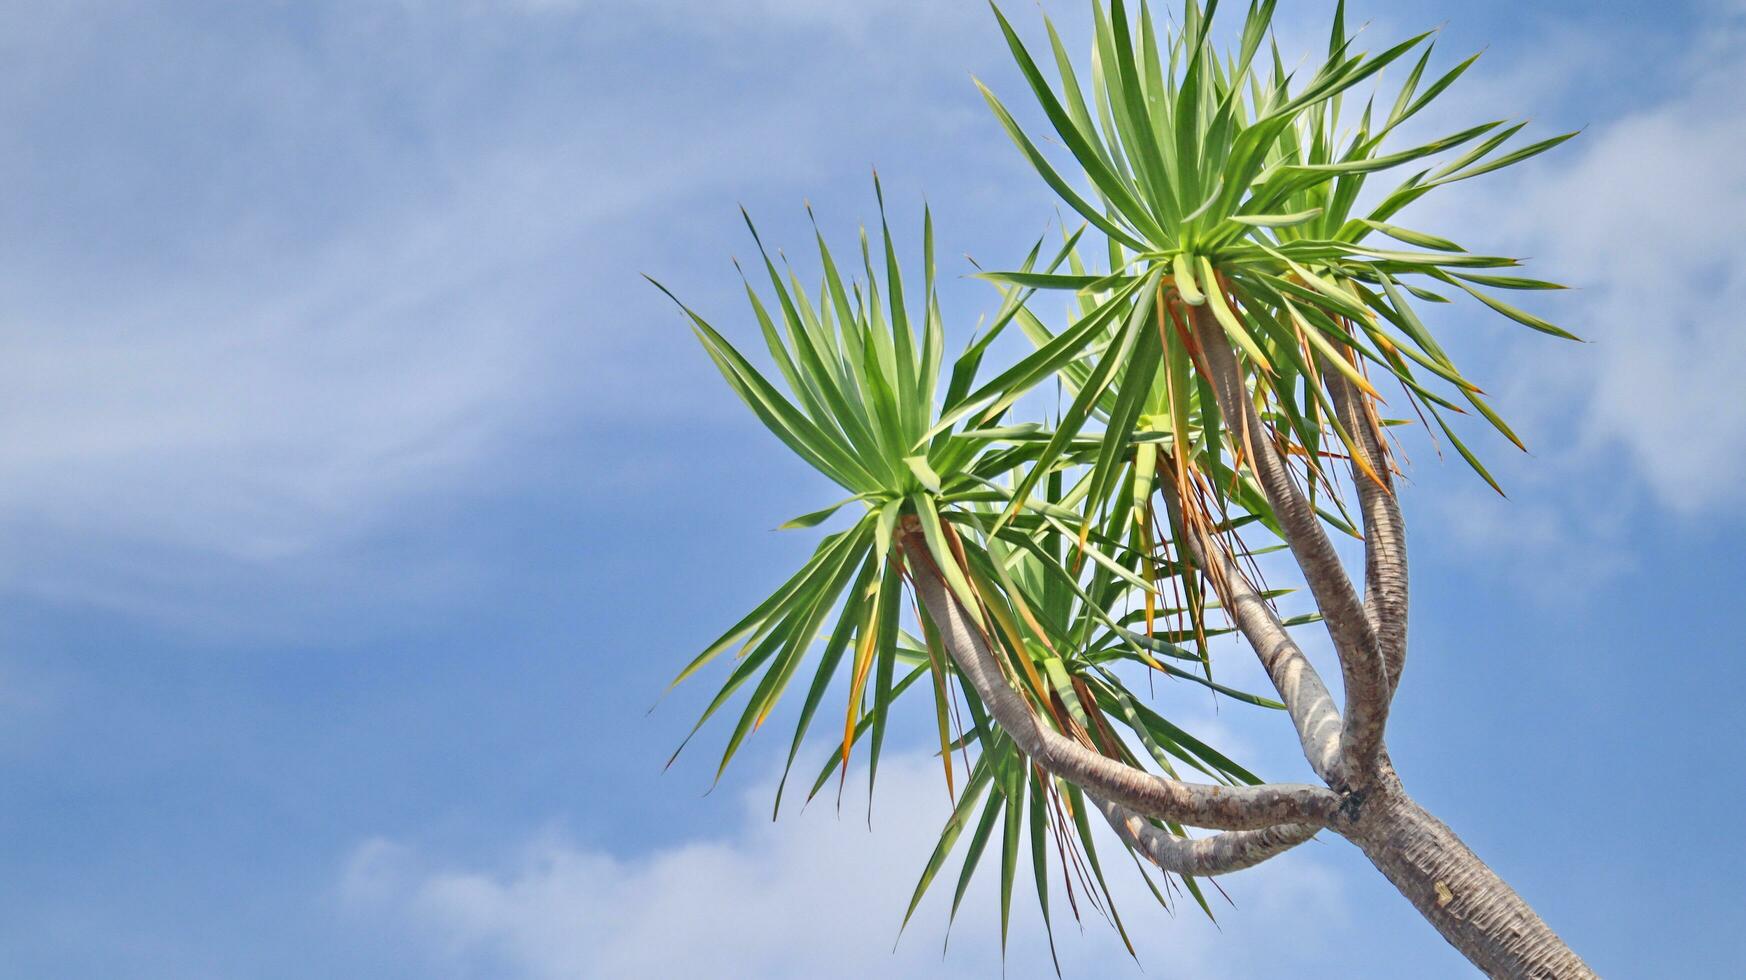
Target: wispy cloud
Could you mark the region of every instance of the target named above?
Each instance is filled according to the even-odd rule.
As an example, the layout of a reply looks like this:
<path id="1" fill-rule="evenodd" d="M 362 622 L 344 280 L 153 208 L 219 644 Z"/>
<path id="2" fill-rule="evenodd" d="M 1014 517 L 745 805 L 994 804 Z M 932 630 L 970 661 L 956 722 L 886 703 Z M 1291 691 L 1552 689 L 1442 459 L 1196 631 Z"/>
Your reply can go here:
<path id="1" fill-rule="evenodd" d="M 1574 420 L 1575 444 L 1598 470 L 1618 473 L 1622 461 L 1669 508 L 1692 515 L 1710 513 L 1733 502 L 1746 471 L 1746 401 L 1737 394 L 1746 371 L 1746 335 L 1737 324 L 1746 302 L 1746 172 L 1738 164 L 1746 148 L 1746 102 L 1737 97 L 1737 81 L 1746 70 L 1746 25 L 1737 14 L 1720 13 L 1699 48 L 1687 51 L 1674 91 L 1619 118 L 1600 122 L 1517 185 L 1481 204 L 1476 221 L 1500 230 L 1544 268 L 1581 288 L 1575 299 L 1561 303 L 1562 317 L 1595 345 L 1579 353 L 1514 359 L 1512 394 L 1545 422 Z M 1613 51 L 1613 64 L 1629 52 Z"/>
<path id="2" fill-rule="evenodd" d="M 918 977 L 994 976 L 1002 973 L 997 906 L 987 878 L 967 896 L 943 959 L 944 920 L 956 874 L 954 861 L 893 951 L 902 911 L 947 811 L 938 765 L 922 755 L 897 755 L 882 764 L 874 833 L 855 815 L 838 820 L 825 805 L 769 823 L 767 785 L 749 794 L 735 824 L 710 838 L 677 842 L 639 855 L 620 855 L 545 834 L 497 868 L 456 867 L 415 848 L 382 838 L 361 843 L 348 859 L 338 889 L 344 905 L 365 922 L 386 922 L 416 938 L 422 956 L 467 975 L 548 978 L 695 976 L 780 978 L 901 976 Z M 1188 903 L 1173 919 L 1159 910 L 1109 840 L 1105 859 L 1143 965 L 1177 976 L 1277 976 L 1281 964 L 1312 961 L 1336 948 L 1347 924 L 1340 887 L 1313 852 L 1317 845 L 1226 882 L 1243 907 L 1222 911 L 1222 934 Z M 1084 936 L 1078 935 L 1060 893 L 1053 904 L 1063 967 L 1073 975 L 1138 975 L 1115 935 L 1088 909 Z M 1032 884 L 1022 879 L 1015 884 L 1015 925 L 1004 973 L 1016 977 L 1054 976 L 1031 901 Z M 998 854 L 988 854 L 986 875 L 998 878 Z"/>
<path id="3" fill-rule="evenodd" d="M 770 74 L 773 85 L 696 93 L 684 65 L 645 66 L 588 31 L 562 32 L 533 22 L 481 25 L 479 3 L 311 7 L 307 22 L 210 18 L 93 5 L 88 25 L 50 18 L 33 27 L 38 43 L 2 70 L 15 85 L 0 111 L 38 152 L 0 149 L 0 173 L 22 192 L 0 249 L 0 383 L 9 394 L 0 432 L 0 530 L 9 540 L 0 588 L 172 617 L 263 576 L 310 586 L 345 572 L 337 556 L 411 513 L 445 506 L 459 490 L 511 484 L 532 439 L 624 421 L 627 403 L 683 413 L 685 393 L 642 321 L 656 305 L 629 257 L 691 248 L 676 210 L 702 186 L 742 188 L 802 172 L 850 125 L 822 111 L 850 77 L 814 73 L 824 54 L 798 52 Z M 840 4 L 771 4 L 771 17 L 836 36 Z M 633 4 L 569 4 L 570 11 L 635 24 Z M 707 5 L 673 4 L 657 20 L 731 19 Z M 428 592 L 433 572 L 405 569 L 388 578 Z M 724 49 L 699 55 L 710 63 L 739 57 Z M 55 107 L 81 104 L 77 125 Z M 683 336 L 665 319 L 659 337 Z"/>

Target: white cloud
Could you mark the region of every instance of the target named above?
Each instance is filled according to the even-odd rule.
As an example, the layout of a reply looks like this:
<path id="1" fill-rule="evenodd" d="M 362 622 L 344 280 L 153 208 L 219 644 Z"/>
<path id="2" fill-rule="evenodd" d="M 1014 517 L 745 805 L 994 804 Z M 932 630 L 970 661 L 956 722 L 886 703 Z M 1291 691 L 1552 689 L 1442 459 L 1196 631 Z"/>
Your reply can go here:
<path id="1" fill-rule="evenodd" d="M 0 274 L 0 387 L 7 391 L 0 440 L 0 588 L 174 619 L 211 617 L 240 582 L 277 581 L 301 603 L 353 589 L 366 574 L 343 559 L 368 536 L 425 507 L 444 508 L 460 491 L 506 484 L 527 441 L 578 423 L 602 429 L 623 418 L 622 403 L 679 412 L 692 385 L 669 385 L 660 406 L 626 396 L 651 390 L 661 340 L 684 337 L 671 318 L 643 331 L 626 293 L 654 295 L 619 258 L 664 236 L 681 256 L 690 240 L 647 220 L 696 188 L 803 171 L 833 138 L 829 126 L 792 127 L 831 97 L 831 85 L 775 92 L 650 87 L 592 77 L 603 65 L 550 70 L 524 87 L 519 50 L 541 40 L 537 27 L 482 31 L 438 4 L 421 11 L 340 7 L 301 42 L 256 27 L 218 43 L 219 26 L 136 12 L 90 11 L 132 46 L 116 53 L 64 22 L 37 25 L 40 46 L 5 69 L 19 91 L 0 113 L 63 139 L 53 168 L 39 155 L 0 154 L 0 173 L 63 202 L 46 246 L 25 251 Z M 372 595 L 419 594 L 456 570 L 439 559 L 373 577 Z M 77 67 L 95 59 L 124 83 L 86 93 Z M 94 122 L 67 132 L 63 104 L 79 104 Z M 731 205 L 721 206 L 719 227 L 735 231 Z"/>
<path id="2" fill-rule="evenodd" d="M 1473 304 L 1419 309 L 1532 450 L 1524 457 L 1476 420 L 1460 428 L 1511 497 L 1501 501 L 1445 446 L 1441 461 L 1424 435 L 1406 438 L 1416 487 L 1408 516 L 1495 574 L 1561 607 L 1610 578 L 1634 572 L 1625 536 L 1655 513 L 1707 518 L 1726 511 L 1746 473 L 1746 401 L 1737 394 L 1746 364 L 1746 335 L 1736 325 L 1746 297 L 1746 175 L 1736 162 L 1746 148 L 1746 103 L 1735 94 L 1746 65 L 1746 23 L 1717 4 L 1709 4 L 1707 28 L 1692 38 L 1626 35 L 1601 22 L 1536 43 L 1514 60 L 1483 59 L 1416 125 L 1426 138 L 1501 115 L 1537 117 L 1519 143 L 1588 124 L 1579 137 L 1520 167 L 1453 186 L 1415 206 L 1401 223 L 1446 234 L 1481 251 L 1527 256 L 1526 274 L 1569 283 L 1572 293 L 1506 293 L 1508 299 L 1593 341 L 1580 347 L 1533 333 Z M 1623 81 L 1612 68 L 1625 62 L 1644 67 Z"/>
<path id="3" fill-rule="evenodd" d="M 618 391 L 609 372 L 595 385 L 577 389 L 564 377 L 579 349 L 611 357 L 615 341 L 604 332 L 573 335 L 551 293 L 540 293 L 529 272 L 563 247 L 563 238 L 694 178 L 673 166 L 637 160 L 631 173 L 614 172 L 571 145 L 547 144 L 472 162 L 465 192 L 424 194 L 404 211 L 308 248 L 256 249 L 238 227 L 235 259 L 96 303 L 52 297 L 14 319 L 0 336 L 0 379 L 10 404 L 0 423 L 0 513 L 12 544 L 0 581 L 34 593 L 142 608 L 157 585 L 188 599 L 190 561 L 209 571 L 285 568 L 344 548 L 397 512 L 504 473 L 482 467 L 534 423 L 608 404 Z"/>
<path id="4" fill-rule="evenodd" d="M 993 976 L 1001 972 L 996 905 L 990 886 L 998 874 L 998 851 L 984 856 L 987 878 L 967 898 L 943 960 L 940 944 L 957 862 L 949 864 L 894 952 L 891 946 L 904 907 L 947 810 L 938 765 L 924 756 L 893 755 L 882 766 L 872 834 L 852 803 L 839 821 L 823 803 L 773 824 L 768 820 L 768 786 L 749 794 L 735 824 L 710 838 L 670 844 L 637 856 L 621 856 L 544 834 L 499 868 L 450 867 L 403 843 L 377 839 L 360 844 L 346 863 L 339 890 L 344 906 L 365 923 L 387 921 L 414 938 L 430 961 L 463 975 L 545 978 L 706 976 L 759 978 Z M 1109 843 L 1103 853 L 1144 969 L 1166 968 L 1170 976 L 1275 977 L 1284 963 L 1307 963 L 1338 949 L 1349 924 L 1342 889 L 1316 853 L 1318 843 L 1224 882 L 1242 908 L 1221 911 L 1221 933 L 1189 905 L 1171 918 L 1158 909 Z M 1114 934 L 1088 909 L 1084 936 L 1077 935 L 1057 880 L 1053 900 L 1062 963 L 1069 976 L 1144 975 L 1127 958 Z M 1015 884 L 1015 923 L 1005 973 L 1016 978 L 1053 976 L 1046 945 L 1032 934 L 1038 925 L 1028 879 Z"/>
<path id="5" fill-rule="evenodd" d="M 1484 211 L 1535 257 L 1535 265 L 1583 288 L 1574 301 L 1561 302 L 1562 319 L 1595 343 L 1589 351 L 1541 353 L 1517 370 L 1516 393 L 1536 399 L 1541 416 L 1582 419 L 1576 428 L 1590 459 L 1611 460 L 1620 450 L 1665 505 L 1691 514 L 1731 504 L 1746 473 L 1746 401 L 1739 394 L 1746 371 L 1746 334 L 1739 322 L 1746 305 L 1746 171 L 1738 163 L 1746 151 L 1746 101 L 1738 96 L 1738 80 L 1746 70 L 1746 36 L 1731 23 L 1716 28 L 1677 94 L 1591 129 Z"/>

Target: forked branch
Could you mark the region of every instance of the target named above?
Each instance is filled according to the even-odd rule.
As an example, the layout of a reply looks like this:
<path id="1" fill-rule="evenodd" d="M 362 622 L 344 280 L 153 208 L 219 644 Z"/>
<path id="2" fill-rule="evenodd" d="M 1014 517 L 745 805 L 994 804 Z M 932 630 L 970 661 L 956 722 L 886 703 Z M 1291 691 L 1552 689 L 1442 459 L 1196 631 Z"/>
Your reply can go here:
<path id="1" fill-rule="evenodd" d="M 1017 748 L 1047 771 L 1103 801 L 1116 804 L 1148 817 L 1196 827 L 1227 830 L 1252 830 L 1299 823 L 1326 826 L 1336 817 L 1341 798 L 1323 787 L 1286 784 L 1233 787 L 1189 783 L 1164 778 L 1104 756 L 1043 724 L 1005 678 L 981 631 L 947 585 L 918 532 L 906 532 L 903 551 L 911 566 L 911 579 L 924 609 L 937 627 L 943 644 L 964 677 Z"/>
<path id="2" fill-rule="evenodd" d="M 1260 419 L 1224 330 L 1205 306 L 1189 307 L 1197 338 L 1211 371 L 1215 398 L 1227 425 L 1240 436 L 1240 445 L 1273 509 L 1282 533 L 1323 616 L 1341 665 L 1345 697 L 1342 745 L 1347 780 L 1359 785 L 1376 772 L 1388 709 L 1387 674 L 1369 618 L 1315 512 L 1298 487 Z"/>

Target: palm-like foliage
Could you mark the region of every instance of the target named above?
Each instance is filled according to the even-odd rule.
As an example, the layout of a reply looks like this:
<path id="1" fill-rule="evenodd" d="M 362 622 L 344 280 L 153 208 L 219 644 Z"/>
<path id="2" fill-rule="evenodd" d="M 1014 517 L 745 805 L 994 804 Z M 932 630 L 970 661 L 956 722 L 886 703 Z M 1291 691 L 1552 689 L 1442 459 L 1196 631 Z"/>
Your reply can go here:
<path id="1" fill-rule="evenodd" d="M 1516 260 L 1468 252 L 1443 237 L 1394 225 L 1398 213 L 1436 188 L 1511 165 L 1553 147 L 1567 135 L 1507 150 L 1523 126 L 1491 121 L 1399 150 L 1389 140 L 1465 71 L 1472 58 L 1428 83 L 1429 34 L 1370 55 L 1355 52 L 1339 12 L 1325 59 L 1312 71 L 1289 73 L 1269 35 L 1273 2 L 1251 3 L 1233 53 L 1220 56 L 1210 39 L 1215 4 L 1186 0 L 1176 31 L 1162 35 L 1147 8 L 1097 2 L 1089 75 L 1079 72 L 1048 22 L 1052 80 L 997 8 L 996 19 L 1051 128 L 1091 188 L 1083 194 L 986 87 L 988 104 L 1044 181 L 1104 239 L 1101 261 L 1087 263 L 1076 231 L 1044 262 L 1039 244 L 1016 271 L 986 273 L 1004 299 L 990 329 L 948 364 L 935 282 L 932 218 L 924 214 L 921 291 L 906 287 L 882 202 L 877 250 L 862 231 L 858 276 L 845 276 L 818 235 L 822 283 L 812 295 L 758 245 L 772 300 L 746 292 L 786 395 L 697 313 L 684 311 L 729 385 L 788 447 L 850 495 L 784 527 L 815 527 L 847 507 L 854 523 L 824 538 L 806 565 L 690 663 L 681 681 L 737 645 L 737 660 L 698 726 L 752 685 L 720 761 L 723 769 L 819 649 L 789 747 L 790 767 L 831 685 L 847 681 L 843 736 L 810 788 L 816 794 L 866 738 L 873 780 L 893 701 L 918 685 L 931 690 L 944 778 L 959 802 L 918 885 L 911 910 L 968 832 L 953 910 L 1000 823 L 1003 935 L 1015 872 L 1026 839 L 1045 920 L 1053 850 L 1076 915 L 1081 892 L 1119 927 L 1087 825 L 1085 796 L 1018 752 L 945 649 L 925 608 L 904 617 L 904 583 L 920 563 L 939 571 L 1037 720 L 1105 757 L 1175 775 L 1179 766 L 1236 786 L 1256 777 L 1171 723 L 1129 687 L 1135 677 L 1170 675 L 1261 706 L 1283 706 L 1214 681 L 1207 638 L 1231 630 L 1217 615 L 1232 572 L 1195 555 L 1213 541 L 1238 565 L 1260 551 L 1243 534 L 1260 527 L 1292 540 L 1275 509 L 1286 459 L 1325 522 L 1354 531 L 1323 460 L 1350 457 L 1380 487 L 1392 462 L 1356 445 L 1384 445 L 1377 378 L 1390 380 L 1488 482 L 1492 479 L 1445 418 L 1470 406 L 1518 446 L 1520 442 L 1456 367 L 1407 297 L 1438 304 L 1462 292 L 1521 324 L 1562 337 L 1565 332 L 1496 298 L 1490 291 L 1558 288 L 1501 271 Z M 1054 378 L 1072 397 L 1051 426 L 1008 418 L 1025 394 Z M 1341 102 L 1394 63 L 1411 66 L 1383 112 L 1371 96 L 1349 126 Z M 1036 350 L 990 379 L 977 379 L 991 342 L 1014 322 Z M 1036 290 L 1069 291 L 1076 312 L 1057 330 L 1031 309 Z M 1367 179 L 1403 167 L 1410 174 L 1373 204 L 1359 207 Z M 1338 384 L 1359 407 L 1342 413 L 1329 397 Z"/>
<path id="2" fill-rule="evenodd" d="M 1001 520 L 1012 491 L 998 479 L 1035 460 L 1049 438 L 1037 425 L 938 425 L 935 401 L 962 401 L 990 344 L 1021 310 L 1026 291 L 1014 290 L 989 329 L 948 366 L 941 355 L 943 327 L 932 284 L 932 220 L 924 215 L 924 276 L 919 311 L 905 311 L 903 279 L 890 230 L 881 219 L 881 264 L 862 235 L 861 278 L 845 278 L 821 234 L 817 250 L 824 277 L 815 302 L 760 249 L 774 303 L 766 303 L 748 283 L 747 297 L 788 394 L 784 394 L 700 316 L 686 308 L 694 330 L 731 386 L 780 439 L 853 496 L 782 525 L 794 529 L 820 525 L 844 507 L 859 506 L 854 525 L 825 537 L 801 571 L 692 660 L 675 684 L 738 645 L 738 662 L 696 724 L 701 726 L 748 684 L 753 684 L 719 763 L 724 769 L 745 738 L 766 720 L 815 645 L 823 643 L 790 743 L 790 767 L 832 682 L 848 681 L 843 739 L 811 784 L 811 795 L 823 788 L 863 738 L 869 741 L 869 778 L 875 778 L 891 704 L 918 685 L 932 690 L 945 779 L 956 790 L 953 755 L 961 754 L 967 769 L 961 813 L 989 793 L 957 891 L 960 899 L 997 816 L 1003 815 L 1003 911 L 1008 903 L 1022 829 L 1029 828 L 1032 858 L 1068 853 L 1085 889 L 1095 886 L 1114 921 L 1079 792 L 1032 769 L 1009 745 L 938 643 L 926 614 L 915 613 L 921 637 L 904 627 L 901 602 L 906 565 L 894 543 L 906 528 L 918 528 L 932 558 L 967 605 L 982 611 L 998 652 L 1034 706 L 1062 730 L 1139 764 L 1132 742 L 1169 773 L 1179 765 L 1222 782 L 1255 783 L 1255 776 L 1143 704 L 1113 668 L 1125 661 L 1196 681 L 1245 701 L 1277 707 L 1275 701 L 1231 689 L 1168 661 L 1204 661 L 1178 644 L 1195 632 L 1153 630 L 1162 583 L 1192 581 L 1126 536 L 1121 518 L 1096 531 L 1075 531 L 1089 481 L 1064 488 L 1064 470 L 1091 463 L 1102 444 L 1088 438 L 1062 452 L 1046 498 L 1032 499 L 1013 519 Z M 964 826 L 954 819 L 916 895 L 918 900 Z M 1131 595 L 1145 595 L 1144 610 L 1125 617 L 1113 612 Z M 1045 268 L 1058 267 L 1077 243 L 1071 237 Z M 1046 911 L 1047 874 L 1037 879 Z M 1069 549 L 1090 561 L 1068 561 Z M 960 694 L 969 722 L 956 709 Z"/>
<path id="3" fill-rule="evenodd" d="M 1042 177 L 1110 241 L 1110 268 L 1102 275 L 992 274 L 990 279 L 1032 287 L 1070 289 L 1097 300 L 1078 323 L 1042 346 L 1031 361 L 1051 363 L 1100 343 L 1104 351 L 1054 432 L 1061 445 L 1079 431 L 1107 390 L 1119 392 L 1106 432 L 1106 463 L 1118 456 L 1150 383 L 1162 373 L 1174 393 L 1177 444 L 1191 445 L 1186 416 L 1201 416 L 1200 450 L 1216 454 L 1220 430 L 1206 363 L 1197 362 L 1190 313 L 1208 311 L 1228 339 L 1250 384 L 1315 470 L 1325 427 L 1351 447 L 1324 395 L 1319 373 L 1336 370 L 1374 398 L 1365 367 L 1373 365 L 1400 382 L 1409 402 L 1429 412 L 1465 459 L 1492 480 L 1444 420 L 1460 397 L 1519 444 L 1422 323 L 1407 296 L 1443 303 L 1448 298 L 1414 279 L 1458 290 L 1535 329 L 1567 337 L 1565 331 L 1499 300 L 1483 289 L 1548 289 L 1552 283 L 1483 271 L 1517 265 L 1514 259 L 1468 253 L 1447 239 L 1389 224 L 1401 210 L 1437 188 L 1520 162 L 1569 139 L 1569 133 L 1495 156 L 1523 126 L 1488 121 L 1414 147 L 1384 152 L 1386 139 L 1462 75 L 1472 58 L 1421 88 L 1432 47 L 1424 34 L 1372 56 L 1353 52 L 1340 7 L 1324 62 L 1296 89 L 1274 45 L 1265 70 L 1257 64 L 1275 4 L 1251 4 L 1236 53 L 1221 60 L 1210 39 L 1213 7 L 1187 2 L 1181 28 L 1162 56 L 1150 12 L 1142 5 L 1136 31 L 1121 0 L 1112 0 L 1108 15 L 1097 3 L 1090 103 L 1051 23 L 1048 28 L 1058 79 L 1053 85 L 1004 17 L 995 11 L 1014 55 L 1060 142 L 1067 147 L 1094 189 L 1095 203 L 1077 192 L 986 87 L 988 102 Z M 1388 113 L 1379 117 L 1372 97 L 1349 136 L 1341 135 L 1342 96 L 1422 46 Z M 1365 214 L 1356 205 L 1369 175 L 1422 163 L 1437 154 L 1472 144 L 1454 160 L 1414 171 Z M 1148 343 L 1145 315 L 1120 316 L 1149 306 L 1159 323 L 1160 343 Z M 1375 232 L 1415 249 L 1370 245 Z M 1020 491 L 1054 462 L 1046 453 Z M 1090 324 L 1125 323 L 1113 338 Z M 1201 461 L 1182 451 L 1177 463 L 1192 471 Z"/>
<path id="4" fill-rule="evenodd" d="M 790 764 L 831 681 L 850 651 L 851 696 L 842 745 L 842 762 L 863 731 L 870 729 L 874 774 L 891 699 L 915 679 L 894 680 L 897 664 L 915 649 L 900 642 L 901 567 L 891 556 L 900 518 L 907 514 L 921 521 L 942 560 L 950 555 L 941 511 L 986 496 L 978 466 L 999 431 L 928 433 L 944 365 L 944 331 L 935 294 L 931 217 L 924 217 L 924 280 L 919 307 L 912 319 L 891 234 L 882 221 L 884 292 L 864 230 L 861 237 L 863 280 L 845 279 L 821 234 L 817 243 L 824 279 L 816 306 L 791 270 L 784 277 L 759 241 L 759 250 L 776 302 L 774 315 L 748 281 L 746 293 L 791 398 L 784 395 L 707 322 L 686 307 L 696 333 L 725 378 L 763 423 L 804 460 L 852 494 L 843 501 L 785 523 L 784 528 L 807 528 L 825 522 L 840 508 L 858 503 L 862 511 L 852 528 L 827 536 L 799 572 L 692 661 L 674 682 L 684 679 L 736 644 L 744 643 L 738 665 L 698 721 L 699 728 L 748 680 L 761 675 L 720 760 L 724 769 L 745 736 L 762 724 L 794 676 L 834 608 L 836 617 L 795 731 Z M 989 333 L 954 361 L 944 394 L 948 402 L 963 392 L 993 337 L 1013 315 L 1010 309 Z M 946 696 L 942 675 L 936 685 L 944 724 Z M 970 595 L 961 574 L 956 584 Z"/>

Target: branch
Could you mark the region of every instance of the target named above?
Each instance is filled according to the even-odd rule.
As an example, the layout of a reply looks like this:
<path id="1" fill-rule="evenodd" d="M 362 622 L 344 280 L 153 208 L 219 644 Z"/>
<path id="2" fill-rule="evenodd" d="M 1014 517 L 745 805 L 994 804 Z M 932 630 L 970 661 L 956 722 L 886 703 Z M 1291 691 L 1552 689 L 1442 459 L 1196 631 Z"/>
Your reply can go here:
<path id="1" fill-rule="evenodd" d="M 1211 829 L 1247 830 L 1299 823 L 1327 826 L 1335 817 L 1341 802 L 1339 796 L 1321 787 L 1287 784 L 1233 787 L 1188 783 L 1157 776 L 1107 757 L 1043 725 L 1003 674 L 980 630 L 947 585 L 919 533 L 906 529 L 903 540 L 917 594 L 960 672 L 988 708 L 992 716 L 1020 750 L 1047 771 L 1099 799 L 1115 803 L 1151 818 Z"/>
<path id="2" fill-rule="evenodd" d="M 1404 525 L 1388 459 L 1376 421 L 1351 382 L 1336 372 L 1326 372 L 1327 387 L 1342 423 L 1377 478 L 1373 479 L 1354 460 L 1352 472 L 1364 525 L 1366 586 L 1364 604 L 1386 666 L 1390 699 L 1398 687 L 1406 654 L 1408 603 L 1408 571 Z"/>
<path id="3" fill-rule="evenodd" d="M 1210 539 L 1199 528 L 1189 531 L 1188 549 L 1203 566 L 1216 566 L 1213 582 L 1224 586 L 1221 601 L 1255 651 L 1287 709 L 1297 731 L 1305 756 L 1316 775 L 1333 785 L 1341 768 L 1341 740 L 1342 718 L 1321 677 L 1265 599 L 1255 589 L 1222 542 Z M 1178 500 L 1167 494 L 1166 503 L 1177 526 L 1188 528 L 1177 512 Z"/>
<path id="4" fill-rule="evenodd" d="M 1362 782 L 1377 770 L 1389 700 L 1373 695 L 1386 689 L 1386 671 L 1368 615 L 1311 505 L 1299 491 L 1257 413 L 1224 330 L 1205 306 L 1189 308 L 1199 343 L 1210 366 L 1215 397 L 1227 425 L 1237 427 L 1250 466 L 1271 503 L 1285 539 L 1324 618 L 1341 665 L 1346 705 L 1342 743 L 1347 780 Z"/>
<path id="5" fill-rule="evenodd" d="M 1239 871 L 1261 863 L 1312 838 L 1321 828 L 1311 824 L 1288 824 L 1257 830 L 1223 832 L 1209 837 L 1196 839 L 1175 836 L 1157 827 L 1138 814 L 1119 805 L 1087 797 L 1100 808 L 1115 831 L 1129 846 L 1147 856 L 1162 870 L 1185 876 L 1210 877 Z"/>

